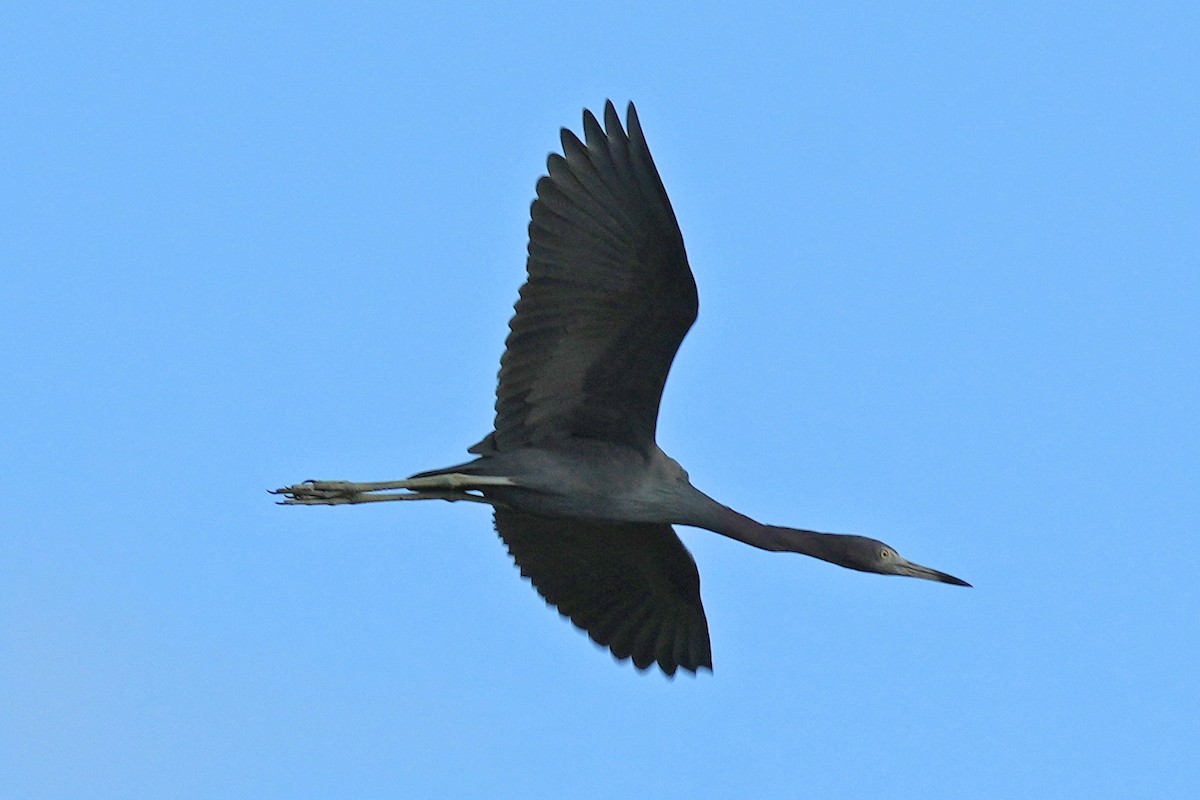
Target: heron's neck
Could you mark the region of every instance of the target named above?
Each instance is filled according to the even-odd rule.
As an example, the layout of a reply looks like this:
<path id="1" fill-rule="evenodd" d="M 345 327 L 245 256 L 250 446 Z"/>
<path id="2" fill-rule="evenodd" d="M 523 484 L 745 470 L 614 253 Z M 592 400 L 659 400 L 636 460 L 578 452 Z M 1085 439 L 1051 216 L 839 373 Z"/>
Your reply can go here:
<path id="1" fill-rule="evenodd" d="M 795 552 L 837 564 L 842 564 L 838 542 L 840 535 L 807 530 L 765 525 L 714 501 L 701 527 L 761 549 L 777 552 Z"/>

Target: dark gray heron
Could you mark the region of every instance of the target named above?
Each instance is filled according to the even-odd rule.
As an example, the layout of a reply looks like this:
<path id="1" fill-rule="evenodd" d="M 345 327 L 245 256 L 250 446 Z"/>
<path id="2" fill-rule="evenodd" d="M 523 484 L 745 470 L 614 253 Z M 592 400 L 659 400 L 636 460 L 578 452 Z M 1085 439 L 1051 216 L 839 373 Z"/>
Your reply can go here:
<path id="1" fill-rule="evenodd" d="M 531 207 L 526 282 L 520 291 L 500 367 L 493 431 L 470 449 L 474 460 L 395 481 L 364 483 L 312 480 L 276 490 L 285 505 L 333 505 L 432 499 L 488 503 L 493 507 L 495 527 L 517 565 L 545 600 L 616 657 L 644 670 L 656 662 L 666 675 L 713 667 L 696 563 L 670 526 L 677 524 L 703 528 L 767 551 L 799 553 L 855 570 L 913 577 L 969 587 L 956 577 L 906 560 L 887 544 L 865 537 L 764 525 L 721 504 L 693 487 L 686 472 L 656 445 L 656 422 L 665 380 L 680 343 L 698 315 L 697 292 L 676 218 L 650 154 L 633 103 L 628 106 L 625 131 L 611 100 L 605 104 L 603 129 L 590 110 L 583 113 L 584 141 L 565 128 L 561 132 L 562 155 L 551 154 Z"/>

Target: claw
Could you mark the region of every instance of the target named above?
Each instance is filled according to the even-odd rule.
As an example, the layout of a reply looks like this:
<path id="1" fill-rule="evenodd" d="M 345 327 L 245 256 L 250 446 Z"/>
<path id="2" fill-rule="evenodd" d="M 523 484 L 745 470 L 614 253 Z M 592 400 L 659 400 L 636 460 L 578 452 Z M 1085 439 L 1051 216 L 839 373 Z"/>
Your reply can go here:
<path id="1" fill-rule="evenodd" d="M 322 481 L 310 479 L 294 485 L 268 491 L 272 494 L 283 495 L 284 499 L 277 504 L 285 505 L 334 505 L 358 502 L 359 494 L 354 484 L 343 481 Z"/>

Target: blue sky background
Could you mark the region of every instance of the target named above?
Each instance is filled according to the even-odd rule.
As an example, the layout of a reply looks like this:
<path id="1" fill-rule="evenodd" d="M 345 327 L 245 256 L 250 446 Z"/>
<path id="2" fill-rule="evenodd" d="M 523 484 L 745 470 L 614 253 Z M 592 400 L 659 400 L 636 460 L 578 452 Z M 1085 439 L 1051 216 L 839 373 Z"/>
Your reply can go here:
<path id="1" fill-rule="evenodd" d="M 5 4 L 0 13 L 0 440 L 0 793 L 11 798 L 248 797 L 1194 797 L 1200 792 L 1196 526 L 1200 521 L 1200 13 L 1194 3 L 1034 3 L 492 4 Z M 309 477 L 384 480 L 455 462 L 489 427 L 497 361 L 523 269 L 528 202 L 559 129 L 606 99 L 634 100 L 682 226 L 701 295 L 701 313 L 667 384 L 659 440 L 703 490 L 765 522 L 868 534 L 976 584 L 972 590 L 854 573 L 795 556 L 762 553 L 702 531 L 682 531 L 700 567 L 717 671 L 672 681 L 616 664 L 543 604 L 510 563 L 483 507 L 434 503 L 325 509 L 275 507 L 263 490 Z"/>

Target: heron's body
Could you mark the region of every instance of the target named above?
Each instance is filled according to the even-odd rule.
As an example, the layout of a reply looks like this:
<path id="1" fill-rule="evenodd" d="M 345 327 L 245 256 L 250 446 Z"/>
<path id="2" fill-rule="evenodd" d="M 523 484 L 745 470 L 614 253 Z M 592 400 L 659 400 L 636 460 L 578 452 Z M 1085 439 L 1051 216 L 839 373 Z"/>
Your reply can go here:
<path id="1" fill-rule="evenodd" d="M 696 565 L 671 528 L 674 523 L 704 528 L 765 550 L 801 553 L 856 570 L 905 575 L 967 586 L 957 578 L 906 561 L 885 544 L 869 538 L 763 525 L 720 504 L 692 486 L 685 471 L 655 444 L 659 401 L 674 354 L 698 313 L 697 293 L 677 222 L 647 147 L 634 108 L 629 106 L 626 131 L 608 102 L 604 129 L 589 111 L 584 114 L 585 143 L 563 129 L 563 155 L 552 154 L 531 209 L 528 276 L 517 303 L 500 369 L 494 430 L 470 449 L 474 461 L 385 483 L 310 481 L 281 489 L 285 504 L 333 505 L 383 501 L 437 499 L 488 503 L 495 508 L 495 524 L 515 561 L 547 601 L 617 656 L 644 668 L 655 662 L 668 674 L 712 665 Z"/>
<path id="2" fill-rule="evenodd" d="M 503 477 L 512 481 L 514 485 L 484 486 L 479 491 L 484 497 L 505 505 L 538 514 L 596 520 L 692 525 L 706 528 L 702 515 L 707 503 L 716 504 L 692 486 L 685 471 L 656 446 L 647 456 L 624 446 L 586 439 L 578 439 L 567 442 L 545 442 L 511 451 L 485 455 L 469 463 L 423 473 L 416 477 L 451 474 Z"/>

